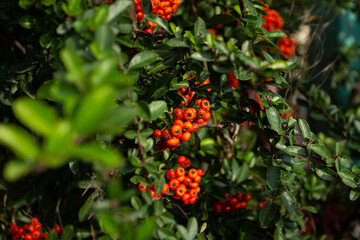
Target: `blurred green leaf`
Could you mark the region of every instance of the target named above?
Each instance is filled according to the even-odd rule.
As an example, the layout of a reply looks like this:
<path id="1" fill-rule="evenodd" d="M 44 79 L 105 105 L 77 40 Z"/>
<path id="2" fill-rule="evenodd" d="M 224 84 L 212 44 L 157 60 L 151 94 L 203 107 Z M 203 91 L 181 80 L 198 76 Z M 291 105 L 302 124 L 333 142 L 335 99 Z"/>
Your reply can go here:
<path id="1" fill-rule="evenodd" d="M 46 104 L 40 101 L 27 98 L 19 98 L 13 105 L 13 110 L 16 116 L 21 122 L 32 130 L 42 135 L 47 136 L 52 135 L 54 126 L 58 117 L 56 112 L 53 108 Z"/>
<path id="2" fill-rule="evenodd" d="M 189 237 L 189 239 L 193 239 L 195 238 L 197 233 L 198 233 L 198 223 L 195 217 L 191 217 L 188 222 L 187 226 L 187 230 Z"/>
<path id="3" fill-rule="evenodd" d="M 12 182 L 16 181 L 25 176 L 31 171 L 35 164 L 18 160 L 10 160 L 6 162 L 3 171 L 4 179 L 10 182 Z"/>
<path id="4" fill-rule="evenodd" d="M 97 201 L 98 201 L 99 193 L 95 192 L 87 199 L 80 209 L 78 213 L 78 218 L 80 222 L 82 222 L 86 220 L 93 211 Z"/>
<path id="5" fill-rule="evenodd" d="M 292 193 L 289 191 L 285 191 L 281 193 L 282 200 L 284 204 L 287 211 L 291 213 L 295 210 L 296 200 Z"/>
<path id="6" fill-rule="evenodd" d="M 19 127 L 14 125 L 10 125 L 0 124 L 0 143 L 10 149 L 20 158 L 33 161 L 38 157 L 39 153 L 39 147 L 37 143 L 33 140 L 29 133 Z"/>
<path id="7" fill-rule="evenodd" d="M 94 89 L 84 98 L 75 114 L 74 121 L 76 129 L 79 133 L 88 134 L 96 131 L 99 125 L 100 126 L 102 121 L 106 115 L 114 101 L 115 94 L 114 89 L 107 85 L 103 85 L 98 87 L 99 88 Z"/>
<path id="8" fill-rule="evenodd" d="M 280 168 L 275 166 L 269 166 L 267 170 L 267 181 L 268 185 L 271 189 L 275 189 L 277 186 L 279 182 L 280 178 Z"/>
<path id="9" fill-rule="evenodd" d="M 152 120 L 156 119 L 162 115 L 165 111 L 167 108 L 167 103 L 163 101 L 154 101 L 149 105 L 150 115 L 151 113 L 151 118 Z"/>

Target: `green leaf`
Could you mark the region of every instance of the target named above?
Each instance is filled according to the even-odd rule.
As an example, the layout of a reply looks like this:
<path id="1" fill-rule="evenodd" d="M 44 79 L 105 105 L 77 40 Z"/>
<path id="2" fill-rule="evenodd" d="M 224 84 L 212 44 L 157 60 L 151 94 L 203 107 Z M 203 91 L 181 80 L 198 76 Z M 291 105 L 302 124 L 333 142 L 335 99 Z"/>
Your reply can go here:
<path id="1" fill-rule="evenodd" d="M 124 106 L 118 106 L 120 107 L 112 108 L 110 109 L 105 117 L 105 119 L 101 122 L 99 127 L 99 131 L 101 131 L 109 133 L 118 133 L 122 132 L 127 125 L 129 123 L 132 121 L 137 113 L 137 108 L 126 107 Z"/>
<path id="2" fill-rule="evenodd" d="M 335 179 L 335 175 L 336 175 L 334 171 L 330 169 L 325 167 L 320 167 L 322 168 L 317 168 L 316 171 L 317 175 L 321 178 L 325 180 L 330 181 Z"/>
<path id="3" fill-rule="evenodd" d="M 311 144 L 310 146 L 311 150 L 312 150 L 316 153 L 318 154 L 323 158 L 328 159 L 326 158 L 331 158 L 331 155 L 329 151 L 324 145 L 320 144 Z"/>
<path id="4" fill-rule="evenodd" d="M 276 70 L 279 69 L 285 69 L 289 68 L 287 62 L 283 60 L 277 60 L 275 61 L 268 66 L 268 68 Z"/>
<path id="5" fill-rule="evenodd" d="M 299 125 L 302 132 L 303 136 L 307 141 L 311 140 L 311 131 L 309 125 L 307 121 L 303 119 L 299 119 L 298 122 L 299 120 Z"/>
<path id="6" fill-rule="evenodd" d="M 151 217 L 147 217 L 142 223 L 139 228 L 136 229 L 135 240 L 142 240 L 147 239 L 152 236 L 152 234 L 155 228 L 156 224 L 155 220 Z"/>
<path id="7" fill-rule="evenodd" d="M 275 214 L 275 208 L 272 203 L 273 202 L 268 202 L 260 209 L 259 214 L 259 220 L 261 227 L 266 227 L 271 223 L 274 218 Z"/>
<path id="8" fill-rule="evenodd" d="M 132 196 L 130 201 L 132 206 L 133 206 L 134 209 L 139 210 L 142 206 L 141 200 L 136 196 Z"/>
<path id="9" fill-rule="evenodd" d="M 26 16 L 24 16 L 19 19 L 19 24 L 23 27 L 25 28 L 30 29 L 34 28 L 36 25 L 36 18 L 32 16 L 28 15 Z"/>
<path id="10" fill-rule="evenodd" d="M 114 150 L 108 149 L 102 149 L 97 146 L 98 145 L 90 144 L 82 144 L 70 150 L 70 154 L 74 157 L 80 158 L 81 159 L 87 162 L 99 162 L 105 166 L 111 168 L 117 167 L 122 163 L 123 159 L 123 158 L 119 153 Z"/>
<path id="11" fill-rule="evenodd" d="M 198 223 L 195 217 L 191 217 L 188 222 L 187 226 L 187 230 L 189 237 L 189 239 L 193 239 L 195 238 L 198 231 Z"/>
<path id="12" fill-rule="evenodd" d="M 346 185 L 352 188 L 356 188 L 358 187 L 356 181 L 355 181 L 352 179 L 346 178 L 342 178 L 342 182 Z"/>
<path id="13" fill-rule="evenodd" d="M 135 55 L 131 60 L 129 64 L 129 68 L 133 68 L 132 69 L 136 68 L 140 68 L 150 64 L 156 60 L 158 56 L 158 55 L 155 51 L 151 50 L 145 50 Z"/>
<path id="14" fill-rule="evenodd" d="M 343 151 L 343 146 L 340 142 L 336 142 L 335 147 L 335 151 L 336 155 L 340 155 Z"/>
<path id="15" fill-rule="evenodd" d="M 297 146 L 288 146 L 283 150 L 290 155 L 299 157 L 306 158 L 308 156 L 306 150 L 304 148 Z"/>
<path id="16" fill-rule="evenodd" d="M 109 11 L 106 22 L 109 24 L 112 24 L 119 20 L 121 18 L 121 14 L 125 12 L 133 3 L 134 2 L 126 0 L 122 0 L 120 1 L 116 1 L 109 7 Z"/>
<path id="17" fill-rule="evenodd" d="M 10 149 L 20 158 L 28 160 L 34 160 L 38 157 L 39 153 L 39 147 L 37 143 L 32 138 L 28 132 L 17 126 L 11 125 L 0 124 L 0 143 Z"/>
<path id="18" fill-rule="evenodd" d="M 278 110 L 273 107 L 269 107 L 271 108 L 266 108 L 266 114 L 272 129 L 276 131 L 280 134 L 284 133 L 283 132 L 283 130 L 281 128 L 281 119 Z"/>
<path id="19" fill-rule="evenodd" d="M 191 239 L 187 230 L 184 226 L 180 225 L 177 225 L 177 231 L 180 235 L 183 240 L 189 240 Z"/>
<path id="20" fill-rule="evenodd" d="M 149 14 L 147 18 L 152 22 L 157 24 L 161 27 L 166 31 L 171 34 L 172 34 L 172 32 L 170 28 L 169 24 L 164 18 L 157 16 L 159 15 L 153 14 Z"/>
<path id="21" fill-rule="evenodd" d="M 315 214 L 319 211 L 318 210 L 316 207 L 312 206 L 304 206 L 301 208 L 312 213 L 316 213 Z"/>
<path id="22" fill-rule="evenodd" d="M 239 183 L 244 181 L 249 177 L 250 173 L 249 168 L 247 164 L 248 163 L 243 163 L 243 164 L 240 168 L 238 177 L 238 181 L 237 182 Z"/>
<path id="23" fill-rule="evenodd" d="M 66 75 L 69 81 L 76 83 L 78 87 L 82 89 L 83 87 L 83 83 L 82 83 L 85 77 L 85 73 L 83 72 L 82 65 L 82 61 L 80 57 L 78 56 L 74 50 L 66 48 L 65 48 L 60 51 L 61 59 L 65 66 L 67 71 L 67 75 Z"/>
<path id="24" fill-rule="evenodd" d="M 25 98 L 18 98 L 13 105 L 13 110 L 16 116 L 24 125 L 28 127 L 32 130 L 42 135 L 47 136 L 51 135 L 53 132 L 54 125 L 57 119 L 57 114 L 55 110 L 51 107 L 44 103 L 40 101 L 24 97 Z"/>
<path id="25" fill-rule="evenodd" d="M 256 16 L 257 14 L 256 8 L 255 7 L 251 1 L 247 0 L 243 0 L 243 2 L 249 10 L 251 14 L 252 15 Z"/>
<path id="26" fill-rule="evenodd" d="M 81 222 L 87 219 L 91 213 L 93 211 L 96 204 L 97 200 L 99 196 L 99 193 L 95 192 L 97 193 L 93 193 L 89 199 L 87 199 L 80 209 L 78 214 L 78 218 L 80 222 Z"/>
<path id="27" fill-rule="evenodd" d="M 252 79 L 254 75 L 254 73 L 249 70 L 243 70 L 238 72 L 240 73 L 238 75 L 237 73 L 238 80 L 246 81 Z"/>
<path id="28" fill-rule="evenodd" d="M 98 27 L 95 32 L 95 41 L 98 45 L 101 51 L 105 51 L 111 49 L 114 41 L 114 34 L 112 30 L 109 26 L 103 25 L 99 27 Z"/>
<path id="29" fill-rule="evenodd" d="M 74 238 L 75 236 L 74 227 L 71 225 L 66 225 L 63 230 L 63 231 L 61 235 L 61 239 L 68 240 L 70 240 Z"/>
<path id="30" fill-rule="evenodd" d="M 279 182 L 280 176 L 280 168 L 275 166 L 269 166 L 267 170 L 267 181 L 268 185 L 271 189 L 275 189 L 277 186 Z"/>
<path id="31" fill-rule="evenodd" d="M 285 191 L 281 193 L 282 200 L 284 204 L 287 211 L 291 213 L 295 210 L 296 200 L 295 198 L 290 191 Z"/>
<path id="32" fill-rule="evenodd" d="M 183 40 L 176 38 L 171 38 L 173 39 L 169 39 L 166 43 L 169 47 L 190 47 L 189 43 L 185 40 Z"/>
<path id="33" fill-rule="evenodd" d="M 202 18 L 198 17 L 197 21 L 195 23 L 194 27 L 194 31 L 195 35 L 205 35 L 209 32 L 206 29 L 206 24 L 204 20 Z"/>
<path id="34" fill-rule="evenodd" d="M 113 88 L 107 85 L 103 85 L 96 88 L 91 91 L 80 104 L 79 109 L 76 111 L 74 119 L 76 129 L 79 133 L 86 134 L 92 133 L 97 131 L 98 127 L 99 126 L 109 110 L 110 107 L 114 102 L 115 93 Z"/>
<path id="35" fill-rule="evenodd" d="M 213 24 L 217 25 L 215 24 L 228 24 L 236 21 L 237 19 L 234 17 L 230 15 L 224 14 L 220 14 L 213 16 L 213 17 L 210 21 L 211 26 Z"/>
<path id="36" fill-rule="evenodd" d="M 125 137 L 132 140 L 136 138 L 137 136 L 137 134 L 135 130 L 130 130 L 126 131 L 124 135 L 125 135 Z"/>
<path id="37" fill-rule="evenodd" d="M 154 120 L 161 116 L 165 111 L 167 109 L 167 105 L 165 101 L 153 101 L 149 106 L 151 116 L 151 120 Z"/>
<path id="38" fill-rule="evenodd" d="M 105 5 L 100 5 L 96 10 L 96 11 L 93 18 L 91 20 L 91 25 L 94 29 L 95 28 L 101 25 L 105 22 L 108 15 L 108 10 L 109 8 Z"/>
<path id="39" fill-rule="evenodd" d="M 206 52 L 202 52 L 198 51 L 200 52 L 195 52 L 191 54 L 191 58 L 192 58 L 199 61 L 212 61 L 214 60 L 213 56 L 210 53 Z"/>
<path id="40" fill-rule="evenodd" d="M 83 10 L 83 4 L 82 0 L 68 0 L 68 13 L 72 16 L 76 16 L 81 14 Z"/>
<path id="41" fill-rule="evenodd" d="M 288 60 L 287 63 L 287 68 L 290 69 L 295 68 L 297 64 L 296 61 L 292 60 Z"/>
<path id="42" fill-rule="evenodd" d="M 10 182 L 12 182 L 16 181 L 25 176 L 30 172 L 35 165 L 31 163 L 18 160 L 11 160 L 6 162 L 3 171 L 4 179 Z M 1 132 L 0 134 L 1 136 Z"/>
<path id="43" fill-rule="evenodd" d="M 263 37 L 271 39 L 269 38 L 284 38 L 288 36 L 283 32 L 279 30 L 273 30 L 268 33 L 263 35 Z"/>
<path id="44" fill-rule="evenodd" d="M 350 192 L 349 199 L 352 201 L 354 201 L 358 199 L 360 195 L 360 190 L 358 189 L 352 189 Z"/>

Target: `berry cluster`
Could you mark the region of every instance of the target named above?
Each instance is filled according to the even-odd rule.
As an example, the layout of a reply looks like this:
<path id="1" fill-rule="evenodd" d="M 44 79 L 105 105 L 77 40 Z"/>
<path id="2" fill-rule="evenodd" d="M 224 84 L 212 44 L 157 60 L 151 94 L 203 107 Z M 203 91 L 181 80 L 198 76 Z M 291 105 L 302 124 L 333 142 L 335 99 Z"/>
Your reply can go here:
<path id="1" fill-rule="evenodd" d="M 178 7 L 181 2 L 181 0 L 151 0 L 152 8 L 152 9 L 151 13 L 159 16 L 167 20 L 170 20 L 172 14 L 176 12 Z M 134 0 L 135 6 L 136 17 L 139 22 L 143 22 L 143 11 L 142 7 L 141 0 Z M 156 26 L 156 24 L 150 21 L 147 21 L 147 25 L 144 30 L 146 32 L 152 34 L 154 29 Z"/>
<path id="2" fill-rule="evenodd" d="M 191 163 L 189 159 L 184 156 L 180 156 L 177 160 L 177 162 L 180 166 L 175 169 L 175 171 L 171 169 L 166 172 L 166 178 L 169 182 L 168 183 L 169 188 L 174 191 L 173 198 L 176 199 L 180 199 L 185 204 L 193 204 L 196 202 L 199 191 L 200 193 L 200 188 L 198 185 L 201 181 L 204 172 L 200 169 L 191 168 L 186 172 L 185 168 L 189 167 Z"/>
<path id="3" fill-rule="evenodd" d="M 40 240 L 47 239 L 48 235 L 48 234 L 42 231 L 42 226 L 38 220 L 37 218 L 31 218 L 30 223 L 31 224 L 24 224 L 24 226 L 23 227 L 19 227 L 14 224 L 10 224 L 10 234 L 12 235 L 12 239 L 15 240 L 19 239 L 24 240 Z M 60 226 L 56 225 L 54 228 L 50 230 L 50 232 L 53 230 L 60 236 L 62 233 L 62 229 Z"/>
<path id="4" fill-rule="evenodd" d="M 210 103 L 206 100 L 202 100 L 200 103 L 200 107 L 197 111 L 195 108 L 189 108 L 182 110 L 178 108 L 175 108 L 172 113 L 174 120 L 173 124 L 170 129 L 168 128 L 162 130 L 154 130 L 154 137 L 160 139 L 157 143 L 157 147 L 160 151 L 164 151 L 168 148 L 172 150 L 179 146 L 180 142 L 185 142 L 189 140 L 191 136 L 191 134 L 199 128 L 199 124 L 206 124 L 211 115 L 209 111 L 210 109 Z"/>
<path id="5" fill-rule="evenodd" d="M 161 193 L 156 197 L 156 187 L 157 186 L 153 185 L 149 188 L 141 183 L 138 184 L 139 191 L 144 191 L 148 189 L 150 192 L 152 197 L 158 199 L 163 196 L 168 195 L 175 199 L 181 199 L 184 204 L 193 204 L 197 201 L 197 196 L 201 189 L 198 185 L 201 181 L 201 177 L 205 174 L 201 169 L 197 169 L 193 168 L 189 169 L 187 173 L 186 173 L 185 169 L 191 165 L 191 161 L 184 156 L 180 156 L 177 161 L 180 166 L 174 170 L 170 169 L 166 172 L 165 176 L 169 183 L 165 183 Z"/>
<path id="6" fill-rule="evenodd" d="M 283 26 L 283 19 L 279 14 L 278 12 L 272 9 L 269 9 L 267 4 L 264 4 L 268 7 L 262 9 L 268 14 L 262 16 L 264 20 L 264 22 L 262 26 L 264 28 L 268 31 L 276 30 L 280 30 Z"/>
<path id="7" fill-rule="evenodd" d="M 251 195 L 249 194 L 245 194 L 244 197 L 242 193 L 238 193 L 234 196 L 233 196 L 229 193 L 225 193 L 225 196 L 227 200 L 219 200 L 213 203 L 215 214 L 218 214 L 231 211 L 235 212 L 246 207 L 247 202 L 251 199 Z"/>
<path id="8" fill-rule="evenodd" d="M 281 38 L 279 41 L 278 45 L 279 49 L 283 52 L 285 58 L 288 59 L 295 54 L 295 53 L 297 46 L 297 42 L 295 38 L 291 38 L 287 37 L 285 38 Z"/>
<path id="9" fill-rule="evenodd" d="M 178 93 L 182 95 L 186 100 L 186 102 L 184 101 L 181 102 L 182 105 L 187 106 L 188 106 L 188 104 L 192 99 L 195 94 L 195 92 L 190 90 L 192 89 L 189 87 L 180 87 L 182 88 L 178 89 Z M 200 99 L 198 98 L 197 97 L 195 106 L 200 106 L 202 100 L 204 100 L 205 99 Z M 205 80 L 205 81 L 200 84 L 200 86 L 207 85 L 205 84 L 210 84 L 210 80 L 208 79 Z M 187 81 L 191 81 L 191 80 L 195 79 L 196 75 L 193 75 L 193 76 L 186 79 Z M 197 85 L 199 84 L 197 81 L 193 84 Z M 208 89 L 209 93 L 211 90 L 212 89 Z"/>

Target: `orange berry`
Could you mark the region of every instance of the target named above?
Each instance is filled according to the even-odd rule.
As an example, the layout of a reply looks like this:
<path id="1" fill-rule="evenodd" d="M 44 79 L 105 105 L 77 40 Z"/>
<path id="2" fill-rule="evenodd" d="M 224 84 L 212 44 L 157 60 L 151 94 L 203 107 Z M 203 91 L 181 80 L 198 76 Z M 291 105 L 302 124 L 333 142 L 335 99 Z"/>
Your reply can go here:
<path id="1" fill-rule="evenodd" d="M 38 223 L 38 219 L 34 217 L 32 218 L 31 218 L 30 222 L 33 226 Z"/>
<path id="2" fill-rule="evenodd" d="M 200 126 L 200 124 L 205 124 L 206 123 L 204 119 L 197 119 L 196 124 L 197 122 Z"/>
<path id="3" fill-rule="evenodd" d="M 168 183 L 165 183 L 163 189 L 161 193 L 163 195 L 167 195 L 169 192 L 169 187 Z"/>
<path id="4" fill-rule="evenodd" d="M 178 187 L 175 191 L 175 193 L 177 196 L 181 196 L 180 197 L 184 195 L 186 191 L 186 188 L 185 191 L 182 187 Z"/>
<path id="5" fill-rule="evenodd" d="M 175 179 L 176 175 L 174 170 L 170 169 L 166 172 L 165 177 L 169 180 Z"/>
<path id="6" fill-rule="evenodd" d="M 170 7 L 166 7 L 164 13 L 166 15 L 170 15 L 174 12 L 173 11 L 172 7 L 168 6 Z"/>
<path id="7" fill-rule="evenodd" d="M 186 186 L 190 186 L 191 182 L 192 184 L 192 179 L 188 177 L 184 177 L 183 184 Z"/>
<path id="8" fill-rule="evenodd" d="M 169 185 L 170 189 L 174 190 L 178 188 L 179 186 L 179 181 L 176 179 L 172 179 L 169 183 Z"/>
<path id="9" fill-rule="evenodd" d="M 206 116 L 204 118 L 205 121 L 209 121 L 207 120 L 211 117 L 211 113 L 210 112 L 206 112 Z"/>
<path id="10" fill-rule="evenodd" d="M 135 5 L 141 5 L 141 0 L 134 0 Z"/>
<path id="11" fill-rule="evenodd" d="M 155 130 L 153 136 L 156 138 L 161 138 L 162 133 L 161 130 Z"/>
<path id="12" fill-rule="evenodd" d="M 195 176 L 197 177 L 194 177 L 193 181 L 194 179 L 194 182 L 199 183 L 201 182 L 201 177 L 199 176 Z"/>
<path id="13" fill-rule="evenodd" d="M 151 189 L 150 190 L 151 195 L 153 198 L 157 195 L 156 194 L 155 190 Z"/>
<path id="14" fill-rule="evenodd" d="M 251 199 L 251 195 L 249 194 L 245 194 L 244 199 L 246 202 L 250 200 Z"/>
<path id="15" fill-rule="evenodd" d="M 185 169 L 182 167 L 177 167 L 175 171 L 177 177 L 180 177 L 185 175 Z"/>
<path id="16" fill-rule="evenodd" d="M 195 187 L 197 188 L 193 188 L 195 189 L 197 193 L 199 193 L 201 189 L 200 187 Z"/>
<path id="17" fill-rule="evenodd" d="M 225 193 L 224 196 L 228 199 L 229 199 L 233 196 L 229 193 Z"/>
<path id="18" fill-rule="evenodd" d="M 243 194 L 242 193 L 238 193 L 237 192 L 236 197 L 238 200 L 239 201 L 241 201 L 243 197 Z"/>
<path id="19" fill-rule="evenodd" d="M 203 170 L 201 169 L 197 169 L 197 172 L 199 176 L 203 176 L 204 174 Z"/>
<path id="20" fill-rule="evenodd" d="M 161 16 L 163 15 L 164 11 L 162 9 L 158 9 L 156 12 L 156 15 Z"/>
<path id="21" fill-rule="evenodd" d="M 177 162 L 180 166 L 183 162 L 185 162 L 187 158 L 184 156 L 179 156 L 177 160 Z"/>
<path id="22" fill-rule="evenodd" d="M 238 201 L 237 198 L 233 197 L 231 197 L 228 201 L 231 206 L 235 206 L 236 205 Z"/>
<path id="23" fill-rule="evenodd" d="M 168 139 L 172 138 L 172 137 L 170 133 L 169 129 L 164 129 L 162 132 L 161 138 L 164 140 L 168 140 Z"/>
<path id="24" fill-rule="evenodd" d="M 191 161 L 188 159 L 180 165 L 184 168 L 190 167 L 189 166 L 191 165 Z"/>
<path id="25" fill-rule="evenodd" d="M 177 108 L 174 109 L 172 114 L 175 119 L 177 120 L 179 119 L 180 121 L 183 117 L 182 113 L 183 115 L 183 113 L 181 109 Z"/>
<path id="26" fill-rule="evenodd" d="M 183 112 L 183 118 L 188 121 L 194 120 L 193 119 L 196 117 L 195 112 L 196 114 L 196 110 L 192 108 L 187 108 L 189 109 L 185 109 Z"/>
<path id="27" fill-rule="evenodd" d="M 188 141 L 191 137 L 191 133 L 189 132 L 185 132 L 181 135 L 180 139 L 183 143 L 184 142 Z"/>
<path id="28" fill-rule="evenodd" d="M 189 202 L 189 204 L 194 204 L 196 202 L 197 198 L 198 197 L 190 197 Z"/>
<path id="29" fill-rule="evenodd" d="M 176 178 L 179 182 L 180 183 L 184 181 L 185 177 L 186 176 L 180 176 Z"/>
<path id="30" fill-rule="evenodd" d="M 143 19 L 143 13 L 142 12 L 138 12 L 136 15 L 136 17 L 138 21 L 142 21 Z"/>
<path id="31" fill-rule="evenodd" d="M 177 138 L 180 138 L 182 134 L 182 127 L 178 125 L 173 125 L 170 130 L 171 135 Z"/>
<path id="32" fill-rule="evenodd" d="M 161 141 L 158 141 L 156 145 L 158 149 L 158 150 L 163 151 L 164 151 L 168 148 L 167 147 L 164 141 L 163 140 L 159 140 Z"/>
<path id="33" fill-rule="evenodd" d="M 139 183 L 138 186 L 139 191 L 143 191 L 147 189 L 147 187 L 141 183 Z"/>
<path id="34" fill-rule="evenodd" d="M 210 109 L 210 104 L 208 100 L 202 100 L 201 105 L 200 103 L 201 108 L 207 111 L 211 110 Z"/>
<path id="35" fill-rule="evenodd" d="M 182 129 L 183 127 L 183 121 L 179 119 L 178 119 L 174 121 L 174 125 L 177 125 L 181 127 Z"/>
<path id="36" fill-rule="evenodd" d="M 194 131 L 198 130 L 199 128 L 199 124 L 196 122 L 192 123 L 192 124 Z"/>
<path id="37" fill-rule="evenodd" d="M 194 189 L 190 189 L 189 192 L 190 196 L 193 197 L 197 197 L 198 192 Z"/>
<path id="38" fill-rule="evenodd" d="M 196 169 L 193 168 L 188 171 L 188 176 L 193 179 L 197 176 L 198 176 L 198 173 Z"/>
<path id="39" fill-rule="evenodd" d="M 197 117 L 198 119 L 202 119 L 206 118 L 207 112 L 203 109 L 198 109 L 197 112 Z"/>
<path id="40" fill-rule="evenodd" d="M 167 147 L 171 148 L 176 147 L 179 143 L 179 139 L 175 137 L 173 137 L 165 141 Z"/>
<path id="41" fill-rule="evenodd" d="M 190 184 L 190 188 L 194 188 L 198 187 L 198 183 L 196 182 L 191 182 Z"/>
<path id="42" fill-rule="evenodd" d="M 182 195 L 181 199 L 184 203 L 189 201 L 190 197 L 190 194 L 188 193 L 184 193 L 184 195 Z"/>
<path id="43" fill-rule="evenodd" d="M 183 132 L 193 132 L 193 130 L 192 123 L 190 121 L 186 121 L 185 123 L 184 121 L 183 129 L 182 127 Z"/>

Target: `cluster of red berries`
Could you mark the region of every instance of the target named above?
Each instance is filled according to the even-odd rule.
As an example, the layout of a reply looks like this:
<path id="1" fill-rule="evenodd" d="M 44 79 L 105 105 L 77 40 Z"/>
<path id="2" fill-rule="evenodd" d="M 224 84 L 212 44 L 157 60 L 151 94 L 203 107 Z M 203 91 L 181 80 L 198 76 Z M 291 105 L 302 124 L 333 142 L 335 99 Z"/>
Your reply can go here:
<path id="1" fill-rule="evenodd" d="M 165 183 L 161 193 L 156 197 L 156 187 L 157 186 L 153 185 L 149 188 L 141 183 L 138 184 L 139 191 L 144 191 L 148 189 L 150 192 L 152 197 L 158 199 L 163 196 L 168 195 L 175 199 L 181 199 L 184 204 L 193 204 L 197 201 L 197 196 L 201 189 L 198 185 L 201 181 L 201 177 L 205 174 L 201 169 L 197 169 L 193 168 L 189 169 L 187 173 L 185 169 L 191 165 L 191 161 L 184 156 L 180 156 L 177 161 L 180 166 L 174 170 L 170 169 L 166 172 L 165 176 L 169 183 Z"/>
<path id="2" fill-rule="evenodd" d="M 37 218 L 31 218 L 30 223 L 31 224 L 24 224 L 24 226 L 23 227 L 19 227 L 14 224 L 10 224 L 10 231 L 13 240 L 21 239 L 22 240 L 40 240 L 47 239 L 48 235 L 48 234 L 42 231 L 42 226 L 38 220 Z M 62 233 L 62 228 L 59 226 L 57 224 L 54 228 L 50 230 L 50 232 L 53 230 L 60 236 Z"/>
<path id="3" fill-rule="evenodd" d="M 178 7 L 181 2 L 181 0 L 151 0 L 152 8 L 152 9 L 151 13 L 159 16 L 167 20 L 170 20 L 172 14 L 176 12 Z M 143 11 L 142 7 L 141 0 L 134 0 L 135 6 L 136 17 L 139 22 L 143 22 Z M 150 21 L 147 21 L 147 25 L 144 30 L 146 32 L 152 34 L 154 29 L 156 26 L 156 24 Z"/>
<path id="4" fill-rule="evenodd" d="M 291 38 L 287 37 L 285 38 L 281 38 L 278 43 L 279 50 L 280 49 L 283 53 L 285 58 L 288 59 L 295 54 L 295 53 L 297 46 L 297 42 L 295 38 Z"/>
<path id="5" fill-rule="evenodd" d="M 262 26 L 264 28 L 269 32 L 273 30 L 280 30 L 283 26 L 283 19 L 279 14 L 278 12 L 272 9 L 269 9 L 268 5 L 266 3 L 267 8 L 263 8 L 263 10 L 268 14 L 262 16 L 265 22 L 264 23 Z"/>
<path id="6" fill-rule="evenodd" d="M 175 108 L 172 113 L 174 120 L 173 124 L 170 129 L 168 128 L 162 130 L 154 130 L 154 137 L 160 139 L 157 143 L 157 147 L 160 151 L 164 151 L 168 148 L 171 150 L 173 150 L 180 145 L 180 142 L 185 142 L 189 140 L 191 136 L 191 134 L 199 128 L 199 124 L 206 124 L 211 115 L 209 111 L 210 109 L 210 103 L 206 100 L 202 100 L 200 104 L 201 108 L 197 110 L 194 108 L 189 108 L 182 110 L 178 108 Z"/>
<path id="7" fill-rule="evenodd" d="M 214 210 L 215 214 L 218 214 L 231 211 L 235 212 L 246 207 L 247 202 L 251 199 L 251 195 L 249 194 L 245 194 L 244 197 L 242 193 L 238 193 L 234 196 L 233 197 L 230 193 L 226 193 L 224 194 L 227 200 L 219 200 L 213 203 Z"/>
<path id="8" fill-rule="evenodd" d="M 184 99 L 181 103 L 182 105 L 187 106 L 188 106 L 188 104 L 192 99 L 195 94 L 195 92 L 190 90 L 192 89 L 189 87 L 180 87 L 182 88 L 178 89 L 178 93 L 182 95 L 186 100 L 185 102 Z M 195 105 L 196 106 L 200 106 L 202 100 L 205 100 L 203 99 L 197 98 Z M 210 80 L 208 79 L 205 80 L 205 81 L 200 84 L 200 86 L 207 85 L 205 84 L 210 84 Z M 191 81 L 191 80 L 195 79 L 196 75 L 193 75 L 193 76 L 186 79 L 187 81 Z M 197 81 L 193 84 L 197 85 L 199 84 Z M 211 90 L 212 89 L 208 89 L 209 93 Z"/>

